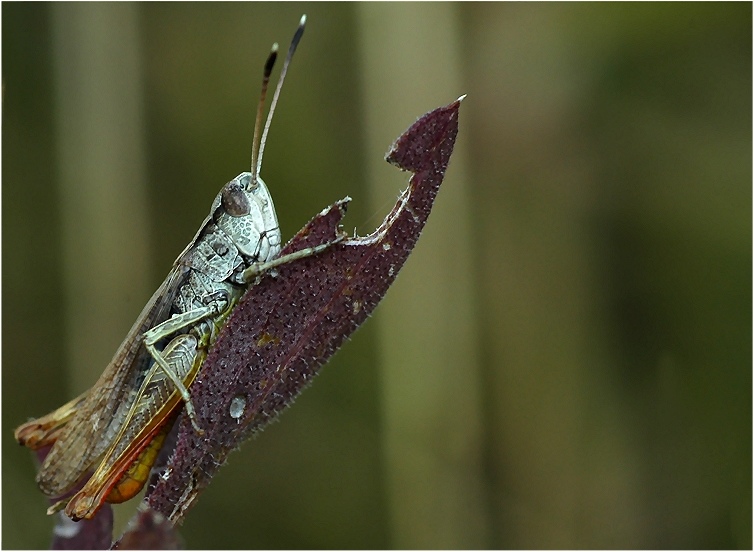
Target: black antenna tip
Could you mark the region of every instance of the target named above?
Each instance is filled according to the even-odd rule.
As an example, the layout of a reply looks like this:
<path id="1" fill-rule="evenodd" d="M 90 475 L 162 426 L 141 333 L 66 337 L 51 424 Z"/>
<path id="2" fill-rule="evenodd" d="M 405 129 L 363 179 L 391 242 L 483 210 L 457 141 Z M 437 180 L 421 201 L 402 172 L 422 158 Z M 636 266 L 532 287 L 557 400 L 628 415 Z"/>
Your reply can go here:
<path id="1" fill-rule="evenodd" d="M 264 96 L 271 71 L 277 52 L 277 44 L 275 44 L 265 67 L 265 77 L 262 98 L 259 105 L 257 116 L 252 153 L 252 165 L 251 170 L 252 176 L 252 180 L 256 181 L 256 176 L 260 172 L 263 153 L 271 121 L 287 71 L 289 65 L 298 44 L 303 35 L 306 21 L 306 15 L 303 15 L 293 37 L 279 77 L 278 83 L 276 87 L 262 134 L 261 139 L 257 142 L 259 124 L 261 120 L 262 106 Z"/>
<path id="2" fill-rule="evenodd" d="M 278 51 L 278 44 L 274 43 L 272 47 L 269 55 L 264 67 L 264 74 L 265 78 L 269 78 L 273 69 L 277 57 Z"/>
<path id="3" fill-rule="evenodd" d="M 301 18 L 298 26 L 294 34 L 289 50 L 289 57 L 296 48 L 304 32 L 307 17 L 304 13 Z"/>

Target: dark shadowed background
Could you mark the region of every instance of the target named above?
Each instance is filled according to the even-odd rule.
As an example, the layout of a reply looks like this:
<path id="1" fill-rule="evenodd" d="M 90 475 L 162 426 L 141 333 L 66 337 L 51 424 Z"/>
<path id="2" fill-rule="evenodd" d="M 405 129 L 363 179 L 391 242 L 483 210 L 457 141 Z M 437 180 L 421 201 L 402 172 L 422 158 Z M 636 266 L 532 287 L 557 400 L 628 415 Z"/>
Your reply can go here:
<path id="1" fill-rule="evenodd" d="M 416 117 L 465 93 L 456 152 L 423 236 L 386 300 L 287 413 L 232 456 L 180 529 L 189 548 L 751 548 L 752 539 L 752 4 L 173 4 L 2 4 L 3 548 L 45 548 L 53 525 L 35 483 L 31 455 L 14 444 L 11 431 L 20 422 L 55 408 L 95 382 L 144 304 L 199 225 L 221 185 L 247 168 L 262 65 L 273 40 L 285 49 L 302 12 L 309 24 L 291 69 L 267 145 L 262 174 L 272 191 L 285 240 L 324 206 L 348 194 L 354 198 L 345 226 L 363 235 L 374 228 L 391 206 L 407 178 L 380 160 L 390 144 Z"/>

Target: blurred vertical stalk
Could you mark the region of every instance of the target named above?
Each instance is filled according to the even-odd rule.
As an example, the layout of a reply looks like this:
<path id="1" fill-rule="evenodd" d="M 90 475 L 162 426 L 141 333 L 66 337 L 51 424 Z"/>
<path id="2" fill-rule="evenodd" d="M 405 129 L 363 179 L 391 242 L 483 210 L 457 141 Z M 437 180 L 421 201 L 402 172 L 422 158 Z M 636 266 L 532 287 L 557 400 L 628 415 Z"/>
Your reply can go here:
<path id="1" fill-rule="evenodd" d="M 465 179 L 463 114 L 459 139 L 446 179 L 424 233 L 405 268 L 376 313 L 383 389 L 383 433 L 391 538 L 393 548 L 482 548 L 489 545 L 489 531 L 481 469 L 482 430 L 477 332 L 474 324 L 475 298 L 470 245 L 473 241 L 469 192 Z M 457 8 L 451 4 L 384 4 L 360 3 L 357 8 L 362 65 L 367 154 L 372 209 L 385 209 L 405 184 L 406 175 L 399 175 L 378 156 L 417 117 L 462 95 Z"/>
<path id="2" fill-rule="evenodd" d="M 67 360 L 75 390 L 82 390 L 93 383 L 110 359 L 149 295 L 147 238 L 148 226 L 144 154 L 142 88 L 138 24 L 138 5 L 129 3 L 53 3 L 51 7 L 53 34 L 57 163 L 61 202 L 61 211 Z"/>

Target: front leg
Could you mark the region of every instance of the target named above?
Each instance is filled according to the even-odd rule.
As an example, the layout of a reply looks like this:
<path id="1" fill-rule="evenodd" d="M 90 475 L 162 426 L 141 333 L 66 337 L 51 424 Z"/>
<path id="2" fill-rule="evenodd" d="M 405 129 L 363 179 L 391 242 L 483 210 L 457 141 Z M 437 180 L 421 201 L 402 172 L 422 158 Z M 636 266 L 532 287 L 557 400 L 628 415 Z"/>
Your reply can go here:
<path id="1" fill-rule="evenodd" d="M 243 271 L 241 278 L 242 282 L 246 284 L 253 282 L 253 280 L 262 274 L 270 270 L 293 261 L 309 257 L 320 253 L 332 246 L 344 240 L 346 236 L 340 235 L 331 241 L 323 244 L 293 252 L 273 259 L 265 262 L 258 262 L 253 264 Z"/>

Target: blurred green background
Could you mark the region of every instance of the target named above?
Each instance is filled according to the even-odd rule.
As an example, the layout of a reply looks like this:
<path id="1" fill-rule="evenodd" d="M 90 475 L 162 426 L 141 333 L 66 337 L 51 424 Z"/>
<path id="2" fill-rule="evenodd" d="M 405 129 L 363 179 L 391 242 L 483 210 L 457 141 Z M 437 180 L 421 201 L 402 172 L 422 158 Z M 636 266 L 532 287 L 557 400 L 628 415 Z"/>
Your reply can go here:
<path id="1" fill-rule="evenodd" d="M 47 548 L 52 528 L 28 452 L 14 445 L 12 430 L 20 422 L 58 406 L 94 382 L 147 300 L 202 221 L 218 188 L 247 167 L 262 64 L 273 40 L 285 49 L 301 14 L 308 13 L 308 28 L 289 73 L 267 146 L 262 173 L 274 198 L 285 239 L 321 209 L 346 194 L 354 198 L 345 228 L 368 234 L 388 211 L 407 177 L 381 161 L 390 143 L 420 114 L 469 94 L 461 109 L 458 145 L 434 212 L 412 257 L 386 300 L 281 420 L 233 455 L 180 529 L 189 548 L 752 548 L 752 4 L 483 4 L 2 3 L 3 150 L 2 547 Z"/>

